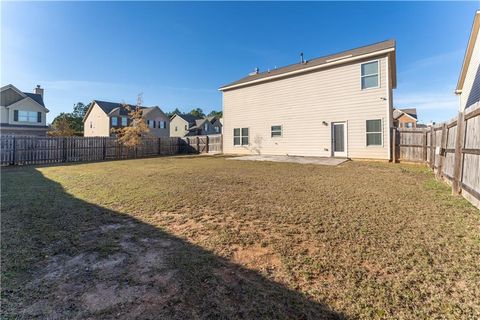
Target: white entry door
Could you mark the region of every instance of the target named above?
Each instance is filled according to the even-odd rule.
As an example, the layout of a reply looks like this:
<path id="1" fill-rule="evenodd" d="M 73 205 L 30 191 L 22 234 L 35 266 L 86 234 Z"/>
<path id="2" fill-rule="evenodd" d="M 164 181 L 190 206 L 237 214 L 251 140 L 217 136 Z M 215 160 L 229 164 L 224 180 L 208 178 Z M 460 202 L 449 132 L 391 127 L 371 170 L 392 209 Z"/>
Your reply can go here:
<path id="1" fill-rule="evenodd" d="M 333 123 L 332 124 L 332 151 L 334 157 L 347 157 L 347 127 L 346 122 L 335 122 Z"/>

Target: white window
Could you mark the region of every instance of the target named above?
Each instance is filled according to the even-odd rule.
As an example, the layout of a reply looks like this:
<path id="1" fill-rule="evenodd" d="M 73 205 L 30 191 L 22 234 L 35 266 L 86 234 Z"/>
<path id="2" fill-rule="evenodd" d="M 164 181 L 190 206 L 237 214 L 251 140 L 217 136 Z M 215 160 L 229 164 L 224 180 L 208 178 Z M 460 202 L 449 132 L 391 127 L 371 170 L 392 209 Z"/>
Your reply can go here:
<path id="1" fill-rule="evenodd" d="M 215 128 L 215 132 L 218 133 L 220 132 L 220 127 L 213 127 Z"/>
<path id="2" fill-rule="evenodd" d="M 118 118 L 116 117 L 112 117 L 112 126 L 118 126 Z"/>
<path id="3" fill-rule="evenodd" d="M 249 128 L 235 128 L 234 131 L 234 145 L 248 145 L 249 143 Z"/>
<path id="4" fill-rule="evenodd" d="M 155 128 L 155 121 L 153 120 L 147 120 L 148 127 L 151 128 Z"/>
<path id="5" fill-rule="evenodd" d="M 362 64 L 361 65 L 361 88 L 364 89 L 375 88 L 379 87 L 379 62 L 377 61 L 372 61 L 374 62 L 370 62 Z"/>
<path id="6" fill-rule="evenodd" d="M 366 145 L 369 146 L 381 146 L 382 144 L 382 123 L 381 119 L 377 119 L 375 120 L 367 120 L 366 123 Z"/>
<path id="7" fill-rule="evenodd" d="M 205 123 L 204 128 L 205 131 L 208 131 L 208 123 Z"/>
<path id="8" fill-rule="evenodd" d="M 280 125 L 274 125 L 272 126 L 271 127 L 271 137 L 281 137 L 282 135 L 282 126 Z"/>
<path id="9" fill-rule="evenodd" d="M 166 128 L 166 121 L 159 121 L 159 128 L 164 129 Z M 176 130 L 174 131 L 177 131 L 177 127 Z"/>
<path id="10" fill-rule="evenodd" d="M 122 117 L 121 120 L 121 125 L 123 126 L 127 126 L 128 122 L 127 121 L 127 117 Z"/>
<path id="11" fill-rule="evenodd" d="M 31 122 L 35 123 L 38 122 L 38 113 L 33 111 L 20 111 L 19 109 L 18 114 L 18 121 L 21 122 Z"/>
<path id="12" fill-rule="evenodd" d="M 413 128 L 413 123 L 411 122 L 407 122 L 406 124 L 405 122 L 405 127 L 408 128 Z"/>

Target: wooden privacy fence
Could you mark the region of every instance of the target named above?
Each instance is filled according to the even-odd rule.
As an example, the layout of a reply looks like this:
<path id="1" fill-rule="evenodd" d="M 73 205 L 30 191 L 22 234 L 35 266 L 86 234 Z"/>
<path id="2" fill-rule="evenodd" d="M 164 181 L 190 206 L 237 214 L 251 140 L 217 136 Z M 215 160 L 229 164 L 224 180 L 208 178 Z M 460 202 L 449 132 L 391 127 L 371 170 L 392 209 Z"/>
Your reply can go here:
<path id="1" fill-rule="evenodd" d="M 142 144 L 134 148 L 128 148 L 119 143 L 116 138 L 106 137 L 46 137 L 24 136 L 0 136 L 0 165 L 26 165 L 71 162 L 78 162 L 112 160 L 139 158 L 187 153 L 205 153 L 211 150 L 221 152 L 221 135 L 209 137 L 201 136 L 198 143 L 192 145 L 194 136 L 187 139 L 175 137 L 149 138 L 143 139 Z"/>
<path id="2" fill-rule="evenodd" d="M 453 120 L 427 128 L 405 129 L 395 129 L 393 133 L 394 144 L 393 157 L 395 161 L 427 162 L 438 178 L 444 179 L 450 183 L 454 194 L 461 194 L 474 205 L 480 208 L 480 103 L 467 108 L 466 113 L 462 112 Z"/>
<path id="3" fill-rule="evenodd" d="M 220 133 L 219 135 L 197 136 L 190 136 L 183 138 L 187 147 L 188 152 L 199 153 L 222 153 L 222 136 Z"/>

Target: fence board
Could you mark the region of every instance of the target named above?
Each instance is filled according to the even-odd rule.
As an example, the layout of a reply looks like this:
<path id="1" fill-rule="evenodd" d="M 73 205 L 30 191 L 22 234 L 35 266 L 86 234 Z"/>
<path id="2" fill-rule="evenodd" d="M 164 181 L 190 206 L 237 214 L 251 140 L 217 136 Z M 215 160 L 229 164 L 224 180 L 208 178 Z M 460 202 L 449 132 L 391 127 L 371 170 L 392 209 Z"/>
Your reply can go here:
<path id="1" fill-rule="evenodd" d="M 473 204 L 480 208 L 480 105 L 476 105 L 465 113 L 459 113 L 459 116 L 449 121 L 430 128 L 403 129 L 395 131 L 396 141 L 394 148 L 399 151 L 399 156 L 394 160 L 405 161 L 417 161 L 429 163 L 431 167 L 439 178 L 444 178 L 452 183 L 452 192 L 456 194 L 461 193 Z M 419 137 L 423 138 L 423 143 Z"/>

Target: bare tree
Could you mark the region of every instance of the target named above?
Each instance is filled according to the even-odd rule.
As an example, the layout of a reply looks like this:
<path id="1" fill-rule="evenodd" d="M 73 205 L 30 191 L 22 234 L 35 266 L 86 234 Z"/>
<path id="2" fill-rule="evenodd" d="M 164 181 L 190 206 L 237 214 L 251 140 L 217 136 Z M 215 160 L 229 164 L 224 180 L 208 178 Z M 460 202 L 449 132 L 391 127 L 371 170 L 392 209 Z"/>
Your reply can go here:
<path id="1" fill-rule="evenodd" d="M 119 141 L 124 145 L 131 148 L 137 146 L 141 144 L 143 139 L 144 138 L 149 136 L 149 129 L 143 116 L 142 104 L 143 102 L 142 93 L 140 93 L 137 98 L 137 105 L 133 108 L 125 103 L 123 107 L 127 110 L 130 121 L 128 126 L 117 129 L 113 129 L 113 131 L 116 135 Z"/>

